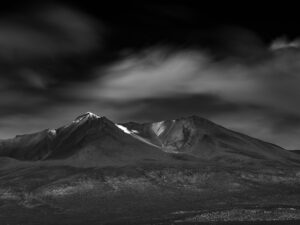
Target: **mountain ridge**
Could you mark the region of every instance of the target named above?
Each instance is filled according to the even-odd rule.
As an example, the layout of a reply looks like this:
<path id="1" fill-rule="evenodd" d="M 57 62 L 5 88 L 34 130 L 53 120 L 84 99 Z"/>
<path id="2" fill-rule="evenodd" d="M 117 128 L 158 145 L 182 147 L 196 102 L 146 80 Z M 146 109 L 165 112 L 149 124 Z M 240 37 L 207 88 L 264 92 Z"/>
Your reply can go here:
<path id="1" fill-rule="evenodd" d="M 283 163 L 300 163 L 300 158 L 278 146 L 228 129 L 204 118 L 195 115 L 169 120 L 144 123 L 131 122 L 118 124 L 111 121 L 105 117 L 89 112 L 77 116 L 71 123 L 56 129 L 48 129 L 30 134 L 18 135 L 14 138 L 0 141 L 0 156 L 5 157 L 10 157 L 15 159 L 28 161 L 61 160 L 83 160 L 116 161 L 122 159 L 122 161 L 135 161 L 135 158 L 139 160 L 158 160 L 170 158 L 174 158 L 174 154 L 187 155 L 200 159 L 232 162 L 241 161 L 275 161 Z"/>

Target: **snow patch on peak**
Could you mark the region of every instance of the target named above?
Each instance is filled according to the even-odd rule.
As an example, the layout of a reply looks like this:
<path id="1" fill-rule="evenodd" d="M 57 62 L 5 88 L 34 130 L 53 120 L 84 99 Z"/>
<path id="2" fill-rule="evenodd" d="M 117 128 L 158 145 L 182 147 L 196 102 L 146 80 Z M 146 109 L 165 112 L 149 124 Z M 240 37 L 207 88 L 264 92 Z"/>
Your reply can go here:
<path id="1" fill-rule="evenodd" d="M 91 112 L 87 112 L 84 114 L 88 114 L 87 115 L 100 118 L 99 116 Z"/>
<path id="2" fill-rule="evenodd" d="M 117 127 L 125 133 L 130 135 L 134 138 L 140 141 L 157 148 L 161 149 L 160 146 L 158 146 L 154 144 L 153 144 L 148 140 L 138 135 L 139 132 L 136 130 L 130 130 L 126 127 L 122 125 L 116 124 L 114 125 Z"/>
<path id="3" fill-rule="evenodd" d="M 91 112 L 85 112 L 87 113 L 83 114 L 83 116 L 88 117 L 96 118 L 100 118 L 101 117 Z"/>
<path id="4" fill-rule="evenodd" d="M 128 134 L 132 134 L 132 132 L 126 127 L 118 124 L 114 124 L 125 133 Z"/>
<path id="5" fill-rule="evenodd" d="M 101 118 L 101 117 L 91 112 L 87 112 L 83 114 L 76 118 L 73 122 L 77 123 L 81 121 L 86 119 L 93 118 L 97 119 Z"/>
<path id="6" fill-rule="evenodd" d="M 137 134 L 140 133 L 136 130 L 130 130 L 126 127 L 122 125 L 116 124 L 115 125 L 125 133 L 128 134 Z"/>

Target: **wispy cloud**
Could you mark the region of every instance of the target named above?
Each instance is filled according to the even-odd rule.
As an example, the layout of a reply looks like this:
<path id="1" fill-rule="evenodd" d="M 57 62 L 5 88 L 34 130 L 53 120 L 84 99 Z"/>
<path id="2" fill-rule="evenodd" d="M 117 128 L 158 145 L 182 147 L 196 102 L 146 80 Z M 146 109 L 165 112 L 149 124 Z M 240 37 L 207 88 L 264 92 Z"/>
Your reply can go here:
<path id="1" fill-rule="evenodd" d="M 74 9 L 57 5 L 32 9 L 18 15 L 9 15 L 0 21 L 0 84 L 0 111 L 1 137 L 8 137 L 19 133 L 30 132 L 48 127 L 58 127 L 85 111 L 93 111 L 117 121 L 137 120 L 144 121 L 165 119 L 194 114 L 201 115 L 236 130 L 291 148 L 299 147 L 300 143 L 296 137 L 300 134 L 300 106 L 299 101 L 300 91 L 298 87 L 300 83 L 300 52 L 298 39 L 291 41 L 279 39 L 266 46 L 256 33 L 243 29 L 225 29 L 220 33 L 200 35 L 196 38 L 215 40 L 212 49 L 202 44 L 183 48 L 172 45 L 159 45 L 135 50 L 129 46 L 127 49 L 114 49 L 114 61 L 104 65 L 102 61 L 101 49 L 105 42 L 103 38 L 104 27 L 102 23 Z M 106 51 L 102 54 L 110 54 Z"/>
<path id="2" fill-rule="evenodd" d="M 273 50 L 277 50 L 289 48 L 299 48 L 300 46 L 300 40 L 298 39 L 292 40 L 294 41 L 290 41 L 285 37 L 280 37 L 282 38 L 278 38 L 274 40 L 271 44 L 270 49 Z"/>
<path id="3" fill-rule="evenodd" d="M 95 97 L 111 99 L 117 101 L 129 101 L 146 98 L 157 98 L 176 95 L 187 94 L 213 94 L 229 101 L 253 104 L 260 104 L 293 112 L 300 112 L 300 107 L 295 106 L 298 101 L 298 96 L 299 92 L 298 86 L 300 79 L 299 73 L 300 67 L 297 62 L 300 57 L 300 52 L 284 52 L 278 55 L 274 54 L 256 63 L 250 65 L 226 59 L 217 61 L 210 56 L 200 51 L 194 51 L 184 50 L 170 53 L 167 51 L 156 49 L 152 51 L 127 57 L 108 68 L 95 83 L 88 87 L 88 94 Z"/>
<path id="4" fill-rule="evenodd" d="M 66 54 L 82 54 L 82 53 L 98 47 L 102 44 L 96 31 L 96 22 L 87 16 L 79 12 L 65 7 L 52 5 L 54 6 L 45 8 L 45 7 L 38 8 L 18 15 L 14 14 L 2 17 L 0 25 L 0 57 L 4 60 L 10 61 L 14 63 L 20 61 L 25 61 L 42 57 L 53 57 L 66 56 Z"/>
<path id="5" fill-rule="evenodd" d="M 191 102 L 188 96 L 214 96 L 229 105 L 240 106 L 238 113 L 235 106 L 225 112 L 216 105 L 211 109 L 210 119 L 217 119 L 223 115 L 220 121 L 233 128 L 252 135 L 291 147 L 296 147 L 296 141 L 291 142 L 284 131 L 278 126 L 278 122 L 292 117 L 299 118 L 300 112 L 299 99 L 300 91 L 298 87 L 300 82 L 300 67 L 298 63 L 300 59 L 300 51 L 292 51 L 286 50 L 279 53 L 274 53 L 267 48 L 265 49 L 267 57 L 250 64 L 237 61 L 230 58 L 225 58 L 221 60 L 216 60 L 210 55 L 202 51 L 186 50 L 174 51 L 161 48 L 154 48 L 141 53 L 130 55 L 112 65 L 103 72 L 97 82 L 90 84 L 79 93 L 83 96 L 87 95 L 96 99 L 103 99 L 116 102 L 126 102 L 132 106 L 135 102 L 143 105 L 140 109 L 141 115 L 147 111 L 156 111 L 155 106 L 166 113 L 169 108 L 172 112 L 167 115 L 176 114 L 174 108 L 181 107 L 179 102 L 182 97 L 192 104 L 203 104 L 204 99 L 199 97 L 198 102 L 194 98 Z M 265 123 L 252 123 L 250 130 L 249 123 L 237 115 L 243 115 L 248 106 L 254 106 L 255 110 L 248 109 L 253 115 L 246 113 L 250 121 L 260 118 Z M 190 106 L 196 113 L 207 115 L 207 110 Z M 300 129 L 298 123 L 289 125 L 298 134 Z M 226 117 L 231 118 L 236 118 L 236 123 L 226 123 Z M 170 107 L 168 103 L 172 98 L 174 107 Z M 263 132 L 257 132 L 261 126 L 265 126 Z M 185 106 L 186 111 L 190 111 L 189 106 Z M 167 98 L 163 103 L 159 100 Z M 152 103 L 147 105 L 149 98 Z M 282 134 L 282 140 L 277 139 Z M 160 105 L 155 105 L 159 101 Z"/>

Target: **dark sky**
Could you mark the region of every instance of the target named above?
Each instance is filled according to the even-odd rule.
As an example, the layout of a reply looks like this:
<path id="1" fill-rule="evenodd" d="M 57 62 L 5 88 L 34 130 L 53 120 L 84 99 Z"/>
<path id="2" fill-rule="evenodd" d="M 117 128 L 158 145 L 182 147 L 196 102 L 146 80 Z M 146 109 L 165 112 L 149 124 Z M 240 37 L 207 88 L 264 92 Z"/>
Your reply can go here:
<path id="1" fill-rule="evenodd" d="M 89 111 L 105 116 L 117 122 L 132 121 L 147 121 L 169 119 L 195 114 L 205 117 L 227 127 L 282 146 L 291 149 L 300 149 L 300 101 L 300 63 L 299 14 L 295 5 L 267 5 L 243 3 L 237 5 L 201 4 L 190 1 L 152 1 L 126 2 L 110 1 L 96 4 L 91 1 L 51 1 L 18 3 L 14 0 L 0 6 L 0 138 L 8 138 L 16 135 L 64 125 L 80 114 Z"/>

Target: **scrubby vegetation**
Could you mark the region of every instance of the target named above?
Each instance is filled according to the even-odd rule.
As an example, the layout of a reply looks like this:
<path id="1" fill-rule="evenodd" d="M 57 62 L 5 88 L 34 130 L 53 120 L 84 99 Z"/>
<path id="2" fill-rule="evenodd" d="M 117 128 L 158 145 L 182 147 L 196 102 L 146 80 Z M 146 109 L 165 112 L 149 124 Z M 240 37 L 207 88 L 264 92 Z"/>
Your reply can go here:
<path id="1" fill-rule="evenodd" d="M 8 221 L 10 225 L 19 224 L 26 225 L 25 220 L 30 224 L 48 224 L 110 224 L 146 224 L 150 221 L 168 223 L 168 221 L 187 223 L 214 221 L 228 221 L 293 220 L 299 219 L 300 193 L 300 178 L 298 169 L 284 167 L 271 170 L 264 168 L 248 167 L 247 169 L 231 166 L 203 164 L 199 165 L 163 166 L 163 165 L 147 164 L 136 166 L 93 168 L 78 168 L 66 166 L 37 166 L 17 168 L 9 171 L 0 171 L 0 224 Z"/>

